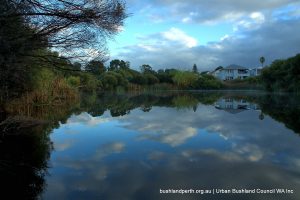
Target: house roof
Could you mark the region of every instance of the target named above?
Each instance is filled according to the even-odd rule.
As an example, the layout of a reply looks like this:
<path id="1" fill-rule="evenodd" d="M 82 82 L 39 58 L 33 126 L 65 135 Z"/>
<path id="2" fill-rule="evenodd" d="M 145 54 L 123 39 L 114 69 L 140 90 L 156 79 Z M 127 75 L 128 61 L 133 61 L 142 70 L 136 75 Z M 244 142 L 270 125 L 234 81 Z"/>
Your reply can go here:
<path id="1" fill-rule="evenodd" d="M 223 69 L 243 69 L 243 70 L 247 69 L 247 68 L 234 64 L 232 64 L 228 66 Z"/>

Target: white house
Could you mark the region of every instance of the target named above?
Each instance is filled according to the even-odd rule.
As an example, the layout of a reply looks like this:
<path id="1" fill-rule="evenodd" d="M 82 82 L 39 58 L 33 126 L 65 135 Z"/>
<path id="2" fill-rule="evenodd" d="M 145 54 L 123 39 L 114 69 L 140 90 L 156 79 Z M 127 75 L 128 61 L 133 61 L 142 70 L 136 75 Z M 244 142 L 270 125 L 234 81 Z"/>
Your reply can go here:
<path id="1" fill-rule="evenodd" d="M 216 70 L 213 73 L 212 71 L 212 75 L 221 80 L 229 80 L 240 79 L 244 79 L 250 76 L 250 70 L 244 67 L 237 65 L 233 64 L 224 68 Z"/>
<path id="2" fill-rule="evenodd" d="M 215 102 L 215 108 L 226 111 L 230 113 L 235 114 L 241 112 L 245 110 L 258 110 L 260 109 L 258 105 L 253 103 L 250 103 L 243 99 L 236 100 L 232 98 L 222 98 Z"/>

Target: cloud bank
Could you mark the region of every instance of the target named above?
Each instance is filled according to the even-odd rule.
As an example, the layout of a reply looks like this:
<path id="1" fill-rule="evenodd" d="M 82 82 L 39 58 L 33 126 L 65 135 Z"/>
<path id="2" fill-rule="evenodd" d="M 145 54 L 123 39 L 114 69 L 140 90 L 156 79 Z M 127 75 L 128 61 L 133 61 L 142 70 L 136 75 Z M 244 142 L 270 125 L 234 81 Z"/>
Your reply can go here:
<path id="1" fill-rule="evenodd" d="M 120 47 L 118 52 L 112 58 L 124 59 L 130 61 L 133 67 L 137 69 L 141 64 L 150 64 L 154 69 L 167 68 L 176 68 L 191 69 L 193 64 L 197 64 L 200 71 L 210 70 L 220 66 L 226 66 L 232 64 L 239 64 L 251 68 L 259 66 L 259 57 L 264 56 L 268 65 L 276 59 L 281 59 L 293 56 L 300 52 L 300 36 L 298 33 L 300 30 L 300 2 L 293 0 L 272 0 L 260 1 L 256 0 L 248 1 L 231 0 L 227 1 L 220 1 L 216 0 L 208 1 L 191 0 L 187 1 L 172 0 L 164 0 L 162 1 L 154 1 L 137 4 L 140 8 L 135 7 L 136 11 L 145 12 L 141 7 L 146 8 L 150 20 L 159 21 L 172 25 L 168 29 L 155 33 L 142 35 L 137 37 L 137 43 Z M 201 44 L 201 38 L 192 37 L 186 31 L 179 27 L 180 23 L 183 24 L 188 23 L 193 25 L 195 30 L 199 28 L 199 25 L 216 26 L 223 23 L 229 23 L 232 27 L 232 32 L 227 34 L 215 41 Z M 131 4 L 135 1 L 128 1 Z"/>

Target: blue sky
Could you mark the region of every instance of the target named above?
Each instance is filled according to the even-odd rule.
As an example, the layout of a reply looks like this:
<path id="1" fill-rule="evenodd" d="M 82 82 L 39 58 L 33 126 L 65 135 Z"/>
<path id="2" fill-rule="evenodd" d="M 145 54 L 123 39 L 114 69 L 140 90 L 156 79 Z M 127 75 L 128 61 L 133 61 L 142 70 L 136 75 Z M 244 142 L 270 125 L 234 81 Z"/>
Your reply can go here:
<path id="1" fill-rule="evenodd" d="M 107 43 L 110 51 L 110 59 L 122 59 L 131 62 L 132 68 L 138 69 L 141 64 L 149 64 L 155 69 L 173 68 L 190 69 L 195 62 L 201 71 L 213 69 L 220 65 L 225 66 L 233 63 L 252 68 L 260 65 L 259 60 L 259 56 L 265 56 L 267 64 L 271 63 L 273 60 L 293 56 L 300 52 L 300 4 L 299 0 L 253 0 L 249 1 L 231 0 L 212 0 L 208 1 L 202 0 L 157 0 L 149 1 L 126 0 L 127 12 L 131 14 L 126 20 L 118 35 Z"/>

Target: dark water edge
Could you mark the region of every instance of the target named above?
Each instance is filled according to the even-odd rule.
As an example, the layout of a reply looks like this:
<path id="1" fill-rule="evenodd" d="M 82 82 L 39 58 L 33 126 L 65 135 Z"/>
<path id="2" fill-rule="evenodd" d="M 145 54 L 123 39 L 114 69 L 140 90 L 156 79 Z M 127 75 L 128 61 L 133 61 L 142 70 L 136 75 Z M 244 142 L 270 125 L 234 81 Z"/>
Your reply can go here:
<path id="1" fill-rule="evenodd" d="M 260 188 L 264 189 L 285 187 L 293 189 L 298 194 L 238 195 L 226 195 L 212 196 L 208 194 L 200 197 L 207 199 L 230 199 L 234 198 L 253 199 L 280 199 L 284 198 L 297 199 L 298 195 L 300 176 L 296 163 L 300 160 L 299 153 L 300 116 L 299 96 L 287 94 L 273 94 L 255 91 L 170 91 L 139 93 L 122 93 L 82 94 L 79 101 L 68 102 L 60 106 L 5 105 L 8 112 L 1 122 L 9 118 L 14 119 L 14 123 L 9 126 L 1 124 L 2 132 L 0 140 L 0 167 L 2 195 L 8 195 L 13 199 L 51 199 L 55 198 L 62 199 L 171 199 L 183 197 L 177 194 L 160 194 L 159 189 L 177 188 L 188 189 L 203 189 Z M 89 141 L 93 139 L 108 141 L 98 145 L 101 157 L 93 158 L 97 161 L 81 158 L 80 150 L 88 155 L 91 150 L 88 143 L 80 144 L 68 153 L 67 149 L 56 150 L 61 141 L 60 137 L 75 138 L 74 141 Z M 112 132 L 107 135 L 95 135 L 83 118 L 94 120 L 104 119 L 104 126 L 97 127 L 98 132 Z M 79 137 L 59 132 L 66 127 L 74 131 L 80 129 Z M 54 184 L 75 184 L 77 189 L 64 186 L 65 190 L 62 194 Z M 97 167 L 103 173 L 110 178 L 95 179 Z M 199 198 L 197 194 L 184 195 L 184 199 L 194 199 Z M 190 131 L 192 132 L 183 141 L 175 140 Z M 229 147 L 226 141 L 231 141 L 230 145 L 239 144 L 239 150 Z M 68 159 L 62 160 L 64 153 L 75 163 L 67 163 Z M 266 159 L 257 152 L 267 152 Z M 231 129 L 223 130 L 217 127 L 227 126 Z M 184 132 L 178 133 L 173 132 L 182 128 Z M 251 136 L 251 128 L 257 131 Z M 136 137 L 140 141 L 141 147 L 136 141 Z M 126 146 L 129 150 L 122 154 Z M 65 177 L 64 181 L 55 177 Z M 261 132 L 256 126 L 262 126 Z M 237 127 L 237 122 L 244 125 Z M 92 186 L 99 184 L 99 189 Z M 27 125 L 21 124 L 25 119 Z M 221 141 L 222 136 L 228 139 Z M 202 113 L 208 115 L 204 119 Z M 251 120 L 251 126 L 246 122 Z M 153 127 L 146 128 L 152 123 Z M 251 152 L 257 153 L 254 157 Z M 84 185 L 78 186 L 81 181 Z M 193 123 L 185 120 L 190 119 Z M 145 160 L 146 155 L 150 158 Z M 212 128 L 206 124 L 211 124 Z M 61 163 L 65 163 L 62 168 Z"/>

